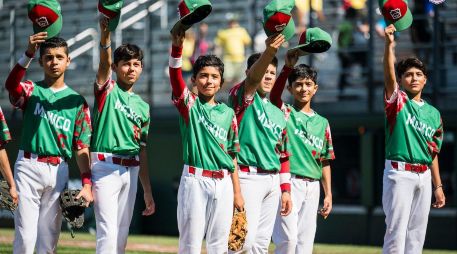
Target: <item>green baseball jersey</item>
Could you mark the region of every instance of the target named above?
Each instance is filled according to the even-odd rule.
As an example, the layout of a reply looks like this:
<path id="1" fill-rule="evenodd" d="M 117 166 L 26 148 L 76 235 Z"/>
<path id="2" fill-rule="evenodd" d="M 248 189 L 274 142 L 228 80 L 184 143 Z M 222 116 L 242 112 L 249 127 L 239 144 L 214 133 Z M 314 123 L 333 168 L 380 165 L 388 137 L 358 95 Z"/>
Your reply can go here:
<path id="1" fill-rule="evenodd" d="M 443 127 L 441 117 L 439 111 L 425 101 L 418 103 L 408 98 L 407 94 L 401 90 L 397 89 L 392 95 L 390 99 L 385 98 L 385 111 L 386 115 L 385 128 L 386 144 L 385 149 L 386 159 L 391 160 L 422 164 L 431 165 L 434 154 L 439 153 L 442 144 L 443 134 Z"/>
<path id="2" fill-rule="evenodd" d="M 287 143 L 286 122 L 284 113 L 270 102 L 267 98 L 261 98 L 256 92 L 252 99 L 244 96 L 245 83 L 243 82 L 231 88 L 229 101 L 230 105 L 234 110 L 237 117 L 239 127 L 240 145 L 240 152 L 238 156 L 238 163 L 242 165 L 259 167 L 265 170 L 281 170 L 280 158 L 285 158 L 289 156 L 287 148 Z"/>
<path id="3" fill-rule="evenodd" d="M 204 103 L 194 94 L 185 87 L 180 98 L 173 98 L 173 102 L 180 113 L 180 129 L 182 137 L 184 163 L 188 165 L 209 170 L 229 169 L 233 173 L 234 169 L 233 159 L 239 151 L 239 146 L 237 124 L 234 111 L 226 105 L 222 103 L 215 105 L 211 105 L 208 103 Z"/>
<path id="4" fill-rule="evenodd" d="M 50 155 L 68 158 L 72 158 L 72 149 L 77 150 L 88 147 L 90 143 L 91 130 L 90 115 L 88 106 L 84 98 L 72 89 L 66 85 L 62 88 L 57 90 L 50 88 L 42 81 L 35 83 L 31 81 L 25 81 L 20 84 L 24 91 L 22 97 L 14 104 L 23 110 L 24 120 L 20 149 L 29 152 L 35 153 L 39 155 Z"/>
<path id="5" fill-rule="evenodd" d="M 333 148 L 330 127 L 327 119 L 314 112 L 311 114 L 307 114 L 297 109 L 291 105 L 283 104 L 281 108 L 286 115 L 287 123 L 287 130 L 289 141 L 289 150 L 294 155 L 290 157 L 290 172 L 296 175 L 308 177 L 315 179 L 321 179 L 322 175 L 322 161 L 327 160 L 332 160 L 335 158 Z"/>
<path id="6" fill-rule="evenodd" d="M 8 142 L 11 140 L 11 135 L 8 127 L 2 110 L 0 106 L 0 127 L 2 131 L 0 133 L 0 147 L 2 147 Z"/>
<path id="7" fill-rule="evenodd" d="M 140 150 L 140 146 L 146 146 L 147 144 L 150 116 L 149 105 L 141 99 L 141 97 L 131 92 L 123 90 L 113 79 L 109 78 L 103 85 L 99 85 L 95 84 L 95 98 L 93 118 L 94 133 L 92 139 L 91 150 L 94 152 L 102 152 L 123 155 L 138 155 Z"/>

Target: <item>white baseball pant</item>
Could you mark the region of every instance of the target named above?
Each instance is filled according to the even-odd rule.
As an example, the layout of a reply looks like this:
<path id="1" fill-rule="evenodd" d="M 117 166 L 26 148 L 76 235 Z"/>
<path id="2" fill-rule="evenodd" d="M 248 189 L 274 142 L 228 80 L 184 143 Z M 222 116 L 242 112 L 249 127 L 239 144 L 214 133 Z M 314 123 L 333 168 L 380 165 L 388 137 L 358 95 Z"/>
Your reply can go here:
<path id="1" fill-rule="evenodd" d="M 178 253 L 197 254 L 201 253 L 201 247 L 203 239 L 206 234 L 206 249 L 208 254 L 216 254 L 227 253 L 228 240 L 229 236 L 233 212 L 233 186 L 231 178 L 229 174 L 225 174 L 224 178 L 218 179 L 201 176 L 201 169 L 197 169 L 194 175 L 189 173 L 188 166 L 185 164 L 180 182 L 178 193 L 177 220 L 179 232 L 179 249 Z"/>
<path id="2" fill-rule="evenodd" d="M 280 213 L 281 206 L 279 205 L 279 209 L 277 215 L 272 239 L 276 246 L 275 253 L 280 254 L 311 254 L 313 250 L 313 246 L 316 229 L 317 213 L 319 202 L 320 190 L 319 181 L 315 181 L 311 182 L 291 177 L 291 197 L 293 206 L 292 211 L 288 216 L 282 216 Z"/>
<path id="3" fill-rule="evenodd" d="M 431 171 L 428 170 L 423 173 L 417 173 L 404 171 L 404 163 L 400 162 L 398 164 L 399 170 L 393 169 L 390 160 L 386 160 L 385 168 L 383 178 L 383 193 L 382 197 L 383 209 L 385 214 L 386 230 L 384 238 L 383 253 L 388 254 L 413 254 L 422 253 L 431 203 L 432 188 L 431 179 Z"/>
<path id="4" fill-rule="evenodd" d="M 139 170 L 139 166 L 133 167 L 126 167 L 108 162 L 95 160 L 92 155 L 92 177 L 93 185 L 92 189 L 94 200 L 94 210 L 96 221 L 96 253 L 103 254 L 121 254 L 125 253 L 129 229 L 133 213 L 136 195 Z"/>
<path id="5" fill-rule="evenodd" d="M 14 212 L 15 232 L 15 237 L 13 245 L 13 253 L 22 254 L 33 254 L 36 247 L 36 254 L 41 254 L 56 253 L 56 248 L 61 228 L 62 219 L 60 205 L 60 194 L 64 189 L 69 179 L 68 166 L 66 162 L 63 162 L 58 165 L 53 165 L 43 162 L 38 162 L 35 154 L 29 159 L 23 157 L 23 150 L 19 151 L 14 171 L 14 177 L 16 184 L 19 198 L 18 209 Z"/>
<path id="6" fill-rule="evenodd" d="M 239 175 L 241 191 L 245 202 L 245 207 L 248 226 L 248 230 L 244 246 L 242 250 L 238 252 L 229 252 L 232 253 L 250 253 L 259 254 L 268 253 L 268 248 L 270 243 L 273 230 L 281 194 L 279 179 L 279 174 L 272 174 L 250 173 L 239 171 Z"/>

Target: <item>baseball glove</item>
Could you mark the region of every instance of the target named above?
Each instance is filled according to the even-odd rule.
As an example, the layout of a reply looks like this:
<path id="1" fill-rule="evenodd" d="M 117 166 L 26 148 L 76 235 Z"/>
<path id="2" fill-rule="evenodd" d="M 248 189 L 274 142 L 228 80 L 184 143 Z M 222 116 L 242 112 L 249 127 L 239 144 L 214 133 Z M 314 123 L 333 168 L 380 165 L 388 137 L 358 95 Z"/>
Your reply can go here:
<path id="1" fill-rule="evenodd" d="M 13 201 L 13 199 L 10 194 L 10 189 L 8 184 L 5 180 L 1 180 L 0 183 L 0 208 L 2 209 L 6 209 L 12 212 L 13 211 L 17 208 L 17 206 Z"/>
<path id="2" fill-rule="evenodd" d="M 84 213 L 86 206 L 87 202 L 81 197 L 78 199 L 75 198 L 79 194 L 80 190 L 72 190 L 66 189 L 61 193 L 60 198 L 60 203 L 62 214 L 65 219 L 70 225 L 70 229 L 72 237 L 74 238 L 74 234 L 73 229 L 82 227 L 84 223 Z"/>
<path id="3" fill-rule="evenodd" d="M 232 220 L 232 224 L 231 226 L 229 238 L 228 245 L 229 250 L 236 251 L 238 251 L 242 249 L 247 235 L 247 223 L 246 214 L 245 210 L 241 211 L 240 211 L 236 208 L 235 207 Z"/>

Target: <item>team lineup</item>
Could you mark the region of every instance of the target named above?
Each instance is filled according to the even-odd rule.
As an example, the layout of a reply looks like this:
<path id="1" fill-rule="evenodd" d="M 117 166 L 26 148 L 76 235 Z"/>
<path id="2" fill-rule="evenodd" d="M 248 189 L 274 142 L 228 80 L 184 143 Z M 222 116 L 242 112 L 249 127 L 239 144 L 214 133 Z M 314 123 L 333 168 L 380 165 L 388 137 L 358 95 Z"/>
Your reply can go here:
<path id="1" fill-rule="evenodd" d="M 248 56 L 245 79 L 230 89 L 227 105 L 216 100 L 216 95 L 224 84 L 224 62 L 215 55 L 200 55 L 193 64 L 189 85 L 183 77 L 183 47 L 186 29 L 210 15 L 211 3 L 207 0 L 182 0 L 178 6 L 180 20 L 171 28 L 169 66 L 171 101 L 178 111 L 184 163 L 178 191 L 177 220 L 179 235 L 179 253 L 200 253 L 205 239 L 207 253 L 268 253 L 271 241 L 276 245 L 275 253 L 312 253 L 318 214 L 326 219 L 332 212 L 331 162 L 335 157 L 329 121 L 311 107 L 313 96 L 318 92 L 317 71 L 309 65 L 298 63 L 301 56 L 326 52 L 332 45 L 331 35 L 319 28 L 308 28 L 299 37 L 298 47 L 288 49 L 283 66 L 278 66 L 277 52 L 296 32 L 290 13 L 294 6 L 294 0 L 272 0 L 264 7 L 265 50 Z M 34 24 L 34 34 L 29 37 L 27 48 L 7 77 L 5 84 L 12 105 L 24 112 L 20 149 L 12 171 L 4 146 L 12 139 L 0 107 L 0 168 L 14 208 L 15 235 L 12 252 L 23 254 L 56 253 L 62 220 L 62 194 L 67 188 L 69 177 L 68 161 L 74 156 L 80 172 L 82 187 L 72 199 L 81 200 L 81 207 L 93 203 L 96 222 L 96 253 L 125 253 L 139 181 L 143 189 L 145 208 L 141 215 L 150 216 L 156 212 L 148 168 L 148 133 L 151 121 L 149 105 L 133 90 L 143 70 L 144 54 L 134 43 L 125 43 L 115 49 L 111 47 L 111 35 L 118 25 L 123 0 L 99 0 L 100 49 L 98 70 L 93 82 L 94 103 L 91 110 L 84 98 L 65 83 L 64 77 L 70 62 L 67 42 L 58 36 L 62 24 L 59 3 L 54 0 L 29 0 L 29 16 Z M 405 58 L 396 64 L 394 32 L 409 28 L 408 11 L 395 11 L 406 6 L 404 0 L 385 0 L 378 3 L 390 22 L 385 29 L 384 67 L 385 149 L 382 201 L 386 225 L 383 253 L 422 253 L 430 208 L 441 208 L 446 204 L 439 171 L 438 155 L 443 141 L 443 125 L 439 111 L 420 97 L 428 79 L 426 66 L 417 58 Z M 35 58 L 42 68 L 44 77 L 41 81 L 23 80 L 30 65 Z M 286 89 L 294 100 L 289 104 L 281 99 Z M 320 196 L 324 202 L 319 210 Z"/>

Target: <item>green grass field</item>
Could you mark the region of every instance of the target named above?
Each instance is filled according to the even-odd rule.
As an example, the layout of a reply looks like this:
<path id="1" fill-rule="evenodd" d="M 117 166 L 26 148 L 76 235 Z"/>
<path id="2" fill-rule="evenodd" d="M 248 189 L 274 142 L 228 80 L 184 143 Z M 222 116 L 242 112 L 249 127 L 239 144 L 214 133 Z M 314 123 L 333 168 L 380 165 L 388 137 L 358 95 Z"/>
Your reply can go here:
<path id="1" fill-rule="evenodd" d="M 176 253 L 178 243 L 178 239 L 175 237 L 145 236 L 133 235 L 135 236 L 129 236 L 127 251 L 128 254 L 139 254 L 170 253 Z M 86 245 L 95 245 L 95 236 L 85 233 L 77 233 L 75 239 L 72 239 L 68 232 L 62 232 L 59 242 L 58 253 L 61 254 L 90 254 L 94 253 L 94 247 L 86 247 Z M 381 248 L 377 247 L 363 246 L 339 245 L 317 244 L 316 243 L 313 254 L 377 254 L 381 253 Z M 1 229 L 0 232 L 0 254 L 12 253 L 12 247 L 13 231 Z M 455 251 L 424 250 L 423 254 L 455 254 Z M 270 249 L 273 250 L 274 246 L 272 245 Z"/>

